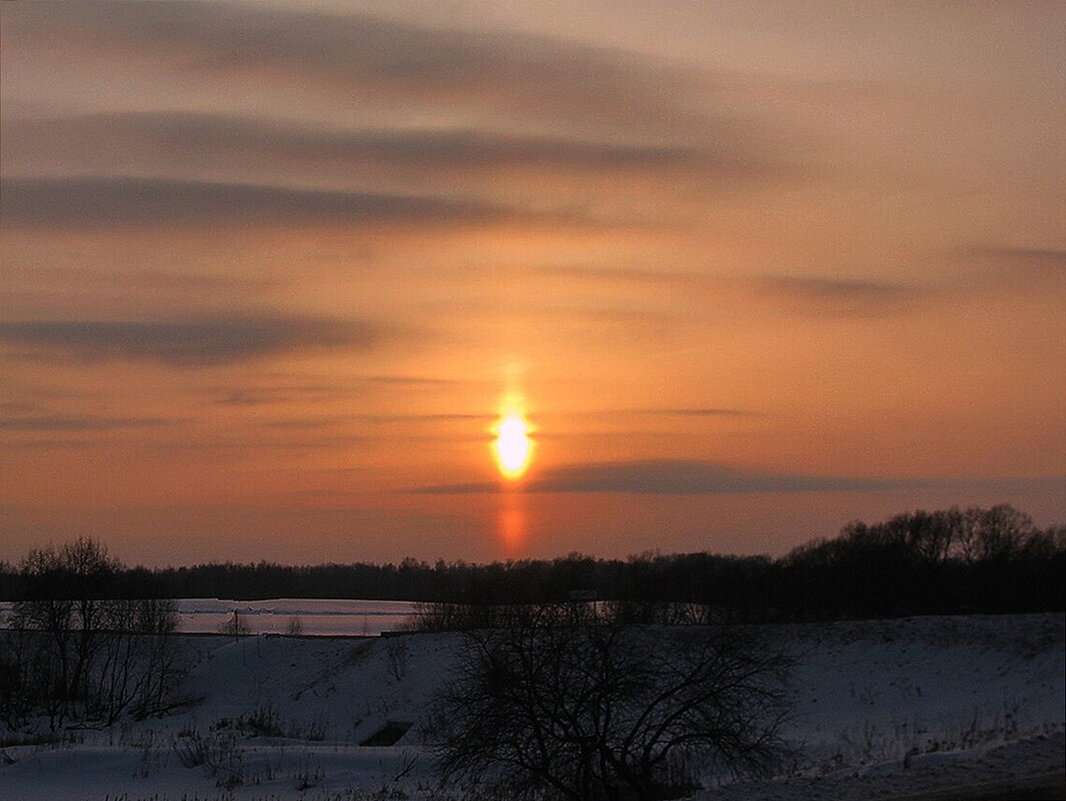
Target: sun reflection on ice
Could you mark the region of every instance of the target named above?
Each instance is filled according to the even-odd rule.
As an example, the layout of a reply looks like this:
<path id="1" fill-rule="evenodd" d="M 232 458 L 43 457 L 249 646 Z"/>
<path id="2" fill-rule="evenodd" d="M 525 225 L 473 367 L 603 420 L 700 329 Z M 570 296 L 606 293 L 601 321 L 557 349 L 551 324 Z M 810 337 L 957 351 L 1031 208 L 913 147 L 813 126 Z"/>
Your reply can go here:
<path id="1" fill-rule="evenodd" d="M 501 495 L 497 516 L 497 535 L 507 556 L 518 556 L 524 551 L 527 535 L 527 518 L 524 497 L 520 491 L 508 490 Z"/>

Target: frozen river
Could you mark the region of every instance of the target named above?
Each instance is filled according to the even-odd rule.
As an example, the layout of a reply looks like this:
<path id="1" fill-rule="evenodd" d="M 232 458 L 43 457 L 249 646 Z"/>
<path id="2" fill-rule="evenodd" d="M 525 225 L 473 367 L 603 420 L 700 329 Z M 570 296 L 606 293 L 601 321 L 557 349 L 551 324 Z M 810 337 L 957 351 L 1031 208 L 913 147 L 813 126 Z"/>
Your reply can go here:
<path id="1" fill-rule="evenodd" d="M 244 626 L 254 633 L 289 633 L 296 629 L 304 635 L 319 635 L 377 636 L 383 632 L 400 629 L 413 615 L 417 606 L 415 602 L 335 599 L 275 599 L 251 601 L 206 599 L 180 599 L 176 601 L 180 619 L 179 631 L 187 633 L 214 633 L 233 619 L 235 611 Z M 12 605 L 8 602 L 0 602 L 0 620 L 6 621 Z"/>

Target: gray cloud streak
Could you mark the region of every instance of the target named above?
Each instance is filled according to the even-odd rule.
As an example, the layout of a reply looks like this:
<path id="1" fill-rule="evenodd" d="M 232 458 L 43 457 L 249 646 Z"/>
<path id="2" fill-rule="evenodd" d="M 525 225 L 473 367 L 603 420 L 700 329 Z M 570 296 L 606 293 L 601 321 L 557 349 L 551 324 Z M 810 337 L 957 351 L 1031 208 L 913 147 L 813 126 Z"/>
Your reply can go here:
<path id="1" fill-rule="evenodd" d="M 600 463 L 557 468 L 523 486 L 524 491 L 543 493 L 615 493 L 649 495 L 690 495 L 846 491 L 894 489 L 917 486 L 920 482 L 826 476 L 813 476 L 772 473 L 742 469 L 707 461 L 667 459 Z M 456 494 L 498 492 L 499 485 L 485 482 L 418 488 L 412 492 L 427 494 Z"/>
<path id="2" fill-rule="evenodd" d="M 639 409 L 631 410 L 632 414 L 655 416 L 691 417 L 708 417 L 712 418 L 723 417 L 749 417 L 754 416 L 752 412 L 740 409 L 726 408 L 669 408 L 653 409 Z"/>
<path id="3" fill-rule="evenodd" d="M 457 380 L 401 375 L 373 375 L 354 378 L 341 383 L 331 383 L 325 379 L 316 384 L 271 384 L 216 388 L 211 391 L 219 396 L 210 403 L 222 406 L 250 406 L 333 401 L 348 399 L 380 388 L 424 391 L 457 386 L 463 382 Z"/>
<path id="4" fill-rule="evenodd" d="M 4 418 L 0 418 L 0 430 L 35 432 L 64 432 L 104 431 L 133 428 L 158 428 L 188 422 L 188 420 L 156 418 L 109 417 L 87 415 L 35 415 Z"/>
<path id="5" fill-rule="evenodd" d="M 232 364 L 275 353 L 318 347 L 345 347 L 368 348 L 378 340 L 380 333 L 371 325 L 361 322 L 345 322 L 312 318 L 267 317 L 236 317 L 147 322 L 101 321 L 37 321 L 0 323 L 0 340 L 27 349 L 26 357 L 44 360 L 57 353 L 75 361 L 147 360 L 173 367 L 202 367 Z"/>
<path id="6" fill-rule="evenodd" d="M 957 255 L 962 261 L 978 265 L 979 271 L 959 278 L 960 283 L 972 285 L 977 288 L 994 289 L 1008 288 L 1012 285 L 1019 287 L 1037 287 L 1050 284 L 1061 290 L 1066 288 L 1066 250 L 1032 248 L 982 247 L 961 250 Z"/>
<path id="7" fill-rule="evenodd" d="M 759 294 L 786 303 L 792 312 L 845 317 L 870 317 L 898 313 L 926 293 L 916 286 L 813 277 L 793 276 L 766 276 L 755 281 L 754 286 Z"/>
<path id="8" fill-rule="evenodd" d="M 220 166 L 233 163 L 365 166 L 369 165 L 462 171 L 524 167 L 542 169 L 606 171 L 700 166 L 701 162 L 722 169 L 740 170 L 751 165 L 714 157 L 698 148 L 661 145 L 642 145 L 546 136 L 525 136 L 488 130 L 460 129 L 322 131 L 299 126 L 244 118 L 180 113 L 118 113 L 45 120 L 12 120 L 5 125 L 4 167 L 17 172 L 22 164 L 63 164 L 73 167 L 106 164 L 119 168 L 138 158 L 145 164 L 179 161 L 183 165 Z"/>
<path id="9" fill-rule="evenodd" d="M 219 275 L 157 272 L 148 270 L 97 269 L 83 266 L 71 267 L 13 265 L 4 269 L 5 277 L 29 284 L 85 288 L 90 286 L 95 289 L 102 287 L 108 291 L 135 288 L 146 291 L 187 293 L 216 292 L 226 293 L 265 290 L 277 284 L 271 280 Z"/>
<path id="10" fill-rule="evenodd" d="M 7 225 L 41 225 L 74 227 L 184 225 L 345 222 L 350 223 L 400 223 L 420 225 L 501 219 L 512 213 L 498 206 L 432 198 L 367 193 L 314 191 L 246 184 L 93 177 L 64 179 L 5 178 L 0 189 L 0 220 Z"/>
<path id="11" fill-rule="evenodd" d="M 467 422 L 482 422 L 487 423 L 493 420 L 493 416 L 465 413 L 441 413 L 437 414 L 401 414 L 397 415 L 377 414 L 372 415 L 361 414 L 308 417 L 271 421 L 264 423 L 266 427 L 300 429 L 311 429 L 353 424 L 380 425 Z"/>
<path id="12" fill-rule="evenodd" d="M 146 67 L 157 67 L 217 85 L 236 85 L 256 91 L 302 87 L 305 93 L 324 93 L 350 101 L 386 101 L 501 109 L 533 120 L 592 125 L 632 136 L 633 131 L 672 136 L 682 132 L 689 137 L 740 145 L 749 140 L 737 125 L 693 111 L 706 97 L 710 82 L 697 72 L 621 51 L 554 38 L 493 31 L 469 32 L 429 28 L 357 14 L 288 13 L 250 4 L 129 3 L 117 14 L 114 7 L 94 4 L 74 5 L 57 14 L 45 8 L 19 7 L 6 14 L 5 25 L 17 40 L 56 49 L 67 45 L 144 59 Z"/>

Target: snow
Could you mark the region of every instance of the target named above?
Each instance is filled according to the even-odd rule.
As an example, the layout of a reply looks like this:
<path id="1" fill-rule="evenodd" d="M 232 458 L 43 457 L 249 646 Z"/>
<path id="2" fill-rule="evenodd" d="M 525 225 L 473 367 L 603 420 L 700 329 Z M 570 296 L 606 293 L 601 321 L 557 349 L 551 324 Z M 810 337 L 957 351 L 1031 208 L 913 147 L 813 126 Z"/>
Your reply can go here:
<path id="1" fill-rule="evenodd" d="M 164 718 L 133 722 L 106 731 L 69 731 L 63 745 L 19 745 L 0 748 L 0 800 L 65 801 L 222 801 L 349 801 L 374 798 L 461 799 L 462 791 L 437 786 L 425 740 L 433 724 L 432 700 L 462 649 L 461 634 L 406 634 L 381 638 L 184 636 L 196 665 L 182 689 L 194 702 Z M 970 786 L 994 785 L 1063 774 L 1066 692 L 1063 615 L 952 617 L 777 626 L 769 630 L 795 657 L 790 683 L 795 708 L 783 734 L 797 750 L 774 781 L 726 785 L 713 789 L 713 797 L 736 801 L 759 799 L 890 799 Z M 390 722 L 414 724 L 393 747 L 365 747 L 358 745 Z M 195 743 L 206 744 L 208 763 L 186 767 Z M 695 798 L 712 799 L 711 789 Z"/>
<path id="2" fill-rule="evenodd" d="M 793 648 L 800 658 L 793 674 L 796 721 L 787 733 L 805 744 L 807 759 L 829 767 L 842 758 L 849 764 L 903 759 L 907 752 L 928 753 L 960 750 L 983 743 L 1045 733 L 1045 724 L 1062 725 L 1064 703 L 1062 617 L 1022 616 L 1015 617 L 931 618 L 868 622 L 856 622 L 800 627 L 791 632 Z"/>

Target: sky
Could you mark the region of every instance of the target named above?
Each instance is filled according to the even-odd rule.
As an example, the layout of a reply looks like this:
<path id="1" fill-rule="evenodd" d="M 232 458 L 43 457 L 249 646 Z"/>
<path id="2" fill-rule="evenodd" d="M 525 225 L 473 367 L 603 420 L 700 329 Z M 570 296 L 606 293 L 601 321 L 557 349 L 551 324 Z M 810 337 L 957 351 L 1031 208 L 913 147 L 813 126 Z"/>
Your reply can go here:
<path id="1" fill-rule="evenodd" d="M 130 565 L 193 564 L 212 560 L 318 562 L 538 558 L 577 552 L 612 558 L 652 551 L 780 554 L 858 518 L 871 522 L 911 509 L 1011 503 L 1045 526 L 1066 520 L 1066 5 L 1058 2 L 751 2 L 747 0 L 466 2 L 461 0 L 262 2 L 3 3 L 0 7 L 0 558 L 16 562 L 28 549 L 89 534 Z M 501 416 L 512 412 L 525 424 L 532 455 L 520 477 L 503 475 L 491 450 Z"/>

